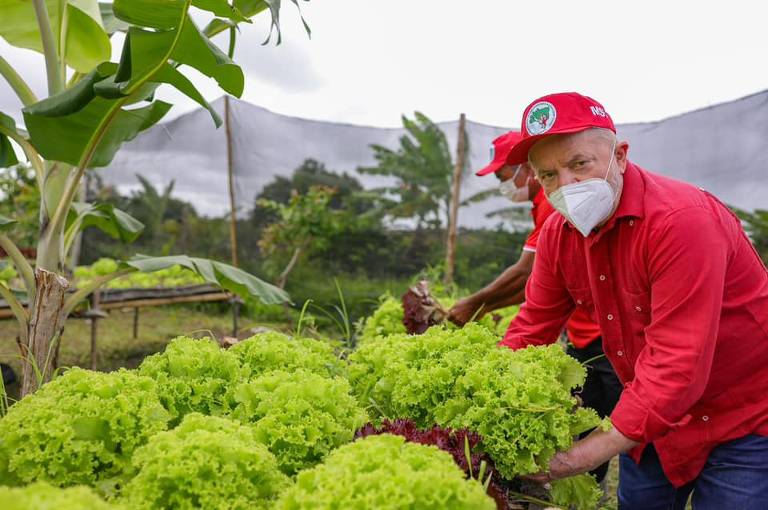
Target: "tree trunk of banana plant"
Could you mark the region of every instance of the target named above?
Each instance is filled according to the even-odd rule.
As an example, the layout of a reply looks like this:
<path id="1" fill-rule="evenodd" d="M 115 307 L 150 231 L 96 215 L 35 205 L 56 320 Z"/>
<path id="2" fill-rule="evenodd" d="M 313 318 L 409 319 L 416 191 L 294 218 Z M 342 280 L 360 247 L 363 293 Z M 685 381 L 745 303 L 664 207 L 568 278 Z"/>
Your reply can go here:
<path id="1" fill-rule="evenodd" d="M 53 371 L 52 357 L 55 346 L 53 342 L 57 342 L 64 328 L 65 317 L 63 311 L 65 294 L 69 286 L 68 280 L 55 273 L 41 268 L 35 271 L 36 291 L 34 300 L 31 304 L 30 311 L 29 327 L 26 342 L 23 348 L 23 374 L 21 396 L 34 392 L 43 383 L 49 380 Z"/>

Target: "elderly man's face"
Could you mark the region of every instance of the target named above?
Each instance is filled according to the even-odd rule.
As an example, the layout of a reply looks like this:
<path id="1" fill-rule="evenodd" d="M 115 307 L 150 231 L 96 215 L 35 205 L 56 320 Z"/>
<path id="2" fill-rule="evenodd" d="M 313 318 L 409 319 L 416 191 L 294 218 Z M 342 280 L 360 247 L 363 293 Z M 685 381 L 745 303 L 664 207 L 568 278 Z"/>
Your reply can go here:
<path id="1" fill-rule="evenodd" d="M 543 187 L 546 194 L 550 194 L 562 186 L 594 178 L 606 179 L 611 183 L 621 188 L 621 177 L 626 167 L 626 158 L 628 146 L 626 142 L 616 143 L 611 171 L 607 174 L 613 143 L 610 137 L 593 131 L 585 131 L 568 135 L 555 135 L 546 138 L 534 145 L 529 154 L 537 179 Z"/>

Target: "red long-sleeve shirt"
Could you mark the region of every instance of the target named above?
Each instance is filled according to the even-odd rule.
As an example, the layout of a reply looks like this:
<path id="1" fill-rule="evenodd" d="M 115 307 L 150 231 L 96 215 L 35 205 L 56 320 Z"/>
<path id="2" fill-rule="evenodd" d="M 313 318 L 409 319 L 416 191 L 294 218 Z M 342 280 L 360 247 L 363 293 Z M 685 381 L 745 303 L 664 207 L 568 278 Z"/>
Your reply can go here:
<path id="1" fill-rule="evenodd" d="M 582 349 L 589 345 L 601 335 L 599 327 L 587 311 L 580 309 L 576 309 L 568 321 L 566 327 L 566 331 L 568 338 L 575 347 Z M 541 231 L 548 218 L 556 212 L 547 199 L 542 188 L 532 200 L 533 206 L 531 214 L 534 223 L 534 227 L 525 242 L 523 250 L 535 253 Z"/>
<path id="2" fill-rule="evenodd" d="M 603 227 L 585 238 L 559 215 L 553 215 L 547 222 L 540 237 L 533 272 L 526 287 L 526 301 L 500 344 L 515 348 L 554 342 L 573 309 L 578 307 L 593 314 L 599 321 L 605 352 L 625 388 L 610 419 L 623 435 L 645 444 L 653 441 L 668 479 L 678 487 L 696 478 L 712 449 L 719 444 L 752 433 L 768 436 L 768 273 L 736 217 L 714 197 L 690 185 L 645 171 L 629 162 L 624 177 L 624 187 L 617 211 Z M 642 446 L 631 451 L 636 461 L 642 451 Z"/>

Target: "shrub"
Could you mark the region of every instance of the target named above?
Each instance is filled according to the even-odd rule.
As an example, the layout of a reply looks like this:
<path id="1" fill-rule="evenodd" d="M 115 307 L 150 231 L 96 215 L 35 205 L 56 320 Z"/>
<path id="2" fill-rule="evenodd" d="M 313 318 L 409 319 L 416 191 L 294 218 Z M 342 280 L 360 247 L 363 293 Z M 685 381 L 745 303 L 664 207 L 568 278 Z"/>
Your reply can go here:
<path id="1" fill-rule="evenodd" d="M 369 341 L 379 336 L 384 336 L 396 334 L 405 334 L 406 330 L 403 324 L 403 309 L 400 300 L 388 294 L 384 294 L 379 299 L 379 305 L 373 313 L 364 320 L 361 332 L 359 336 L 359 342 L 361 343 Z"/>
<path id="2" fill-rule="evenodd" d="M 275 458 L 257 439 L 255 431 L 250 427 L 225 418 L 205 416 L 192 412 L 186 416 L 178 427 L 173 430 L 156 434 L 147 444 L 136 451 L 132 463 L 137 474 L 126 486 L 124 494 L 126 506 L 132 509 L 191 509 L 195 508 L 245 510 L 271 508 L 278 494 L 289 485 L 289 479 L 279 471 Z"/>
<path id="3" fill-rule="evenodd" d="M 569 448 L 575 435 L 597 425 L 599 420 L 593 410 L 582 409 L 575 410 L 577 403 L 570 390 L 584 382 L 585 371 L 577 361 L 566 354 L 560 346 L 551 345 L 546 347 L 529 347 L 515 352 L 502 347 L 493 349 L 480 359 L 475 359 L 456 380 L 452 393 L 436 411 L 435 417 L 438 424 L 458 428 L 467 428 L 481 435 L 483 447 L 493 458 L 500 473 L 507 480 L 519 475 L 537 472 L 547 468 L 549 460 L 555 452 Z"/>
<path id="4" fill-rule="evenodd" d="M 496 347 L 498 336 L 480 324 L 470 324 L 461 329 L 433 327 L 420 336 L 395 335 L 365 344 L 350 356 L 349 378 L 359 402 L 368 405 L 373 418 L 409 418 L 421 429 L 437 425 L 476 432 L 482 437 L 481 446 L 493 459 L 500 474 L 506 479 L 543 470 L 555 452 L 570 447 L 574 435 L 597 425 L 599 421 L 594 411 L 576 408 L 577 401 L 571 395 L 572 389 L 584 383 L 585 369 L 558 346 L 532 347 L 517 351 Z"/>
<path id="5" fill-rule="evenodd" d="M 417 336 L 395 335 L 362 346 L 350 356 L 349 378 L 359 402 L 364 405 L 375 418 L 408 418 L 414 420 L 418 427 L 431 427 L 435 422 L 435 409 L 443 404 L 451 395 L 455 381 L 466 369 L 471 362 L 482 357 L 495 347 L 498 337 L 481 325 L 472 323 L 461 329 L 436 326 Z"/>
<path id="6" fill-rule="evenodd" d="M 434 447 L 405 442 L 404 437 L 386 434 L 368 437 L 342 447 L 331 453 L 323 464 L 299 474 L 295 485 L 284 493 L 276 507 L 281 510 L 375 508 L 382 510 L 398 509 L 443 510 L 470 510 L 474 509 L 491 510 L 496 509 L 493 500 L 484 494 L 484 488 L 474 480 L 466 480 L 461 470 L 457 467 L 449 454 Z"/>
<path id="7" fill-rule="evenodd" d="M 152 377 L 157 383 L 159 396 L 162 403 L 178 423 L 186 413 L 197 412 L 209 415 L 221 415 L 227 412 L 225 395 L 229 388 L 241 380 L 247 374 L 240 366 L 238 358 L 232 353 L 220 348 L 218 344 L 209 338 L 197 339 L 178 337 L 170 342 L 164 352 L 147 357 L 142 363 L 138 370 L 141 375 Z"/>
<path id="8" fill-rule="evenodd" d="M 406 333 L 406 328 L 403 323 L 404 313 L 401 300 L 386 294 L 379 298 L 380 304 L 373 314 L 364 320 L 359 336 L 359 343 L 365 343 L 377 337 L 393 335 Z M 509 324 L 519 310 L 519 306 L 511 306 L 486 314 L 476 322 L 497 335 L 503 336 Z M 455 298 L 438 295 L 437 299 L 442 307 L 447 310 L 457 302 Z M 444 325 L 446 329 L 461 329 L 447 321 Z"/>
<path id="9" fill-rule="evenodd" d="M 473 478 L 487 487 L 486 493 L 494 499 L 498 510 L 505 510 L 509 508 L 509 499 L 508 488 L 503 483 L 495 468 L 493 461 L 479 446 L 481 438 L 478 434 L 464 429 L 458 430 L 436 426 L 421 430 L 416 427 L 414 421 L 398 419 L 393 421 L 384 420 L 380 427 L 376 427 L 370 422 L 356 433 L 356 439 L 373 435 L 388 434 L 402 436 L 408 442 L 434 446 L 451 455 L 454 461 L 464 472 L 466 478 Z"/>
<path id="10" fill-rule="evenodd" d="M 117 510 L 122 507 L 104 502 L 89 487 L 77 486 L 64 489 L 52 486 L 45 482 L 37 482 L 21 488 L 0 487 L 0 507 L 4 510 Z"/>
<path id="11" fill-rule="evenodd" d="M 310 372 L 301 370 L 294 372 L 274 371 L 237 386 L 233 394 L 235 405 L 233 416 L 245 423 L 253 424 L 258 440 L 267 446 L 276 457 L 282 471 L 290 475 L 318 463 L 333 449 L 352 440 L 355 431 L 367 421 L 367 417 L 351 395 L 348 382 L 342 378 L 326 378 Z"/>
<path id="12" fill-rule="evenodd" d="M 256 335 L 233 346 L 230 351 L 240 362 L 252 378 L 274 370 L 282 370 L 290 372 L 300 369 L 326 376 L 342 375 L 344 371 L 343 364 L 335 355 L 332 348 L 327 342 L 306 338 L 292 338 L 277 332 L 268 332 Z"/>
<path id="13" fill-rule="evenodd" d="M 144 444 L 150 436 L 166 428 L 169 416 L 157 397 L 154 380 L 123 370 L 110 373 L 102 373 L 73 368 L 11 407 L 0 422 L 0 478 L 10 486 L 44 479 L 56 485 L 93 484 L 120 476 L 136 448 Z"/>

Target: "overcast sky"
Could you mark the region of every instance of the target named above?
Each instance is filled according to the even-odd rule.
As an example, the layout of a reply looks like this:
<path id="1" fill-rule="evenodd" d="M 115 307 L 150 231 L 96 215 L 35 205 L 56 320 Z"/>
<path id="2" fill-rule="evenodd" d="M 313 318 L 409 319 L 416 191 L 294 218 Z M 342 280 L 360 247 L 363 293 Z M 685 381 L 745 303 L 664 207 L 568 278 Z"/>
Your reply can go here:
<path id="1" fill-rule="evenodd" d="M 244 99 L 280 113 L 309 118 L 381 126 L 398 126 L 400 115 L 418 109 L 437 121 L 454 119 L 463 111 L 473 121 L 502 126 L 518 126 L 521 110 L 535 97 L 557 91 L 575 90 L 591 96 L 603 103 L 616 122 L 652 121 L 768 89 L 766 2 L 734 0 L 723 2 L 676 0 L 634 2 L 553 0 L 548 1 L 476 0 L 469 2 L 426 0 L 313 0 L 301 3 L 305 18 L 312 28 L 312 39 L 306 38 L 294 5 L 286 0 L 282 11 L 283 43 L 280 47 L 260 45 L 268 30 L 268 16 L 263 15 L 252 25 L 244 25 L 235 60 L 243 66 L 247 77 Z M 0 40 L 0 53 L 18 67 L 37 91 L 44 91 L 44 70 L 35 53 L 15 49 Z M 177 102 L 170 116 L 176 116 L 197 106 L 171 90 L 160 94 Z M 0 110 L 10 113 L 19 107 L 4 81 L 0 85 Z M 207 78 L 199 77 L 200 90 L 211 100 L 221 94 Z M 226 37 L 215 40 L 225 47 Z"/>

